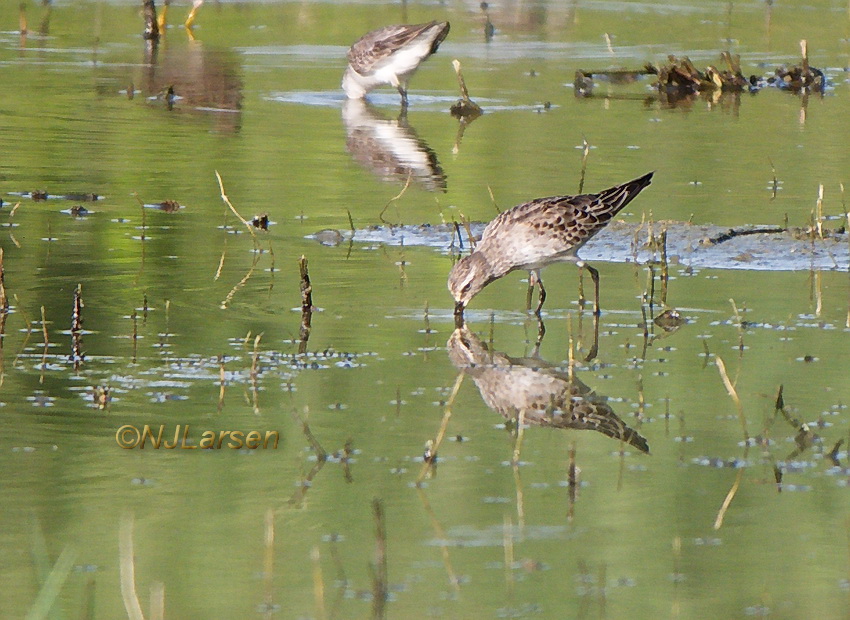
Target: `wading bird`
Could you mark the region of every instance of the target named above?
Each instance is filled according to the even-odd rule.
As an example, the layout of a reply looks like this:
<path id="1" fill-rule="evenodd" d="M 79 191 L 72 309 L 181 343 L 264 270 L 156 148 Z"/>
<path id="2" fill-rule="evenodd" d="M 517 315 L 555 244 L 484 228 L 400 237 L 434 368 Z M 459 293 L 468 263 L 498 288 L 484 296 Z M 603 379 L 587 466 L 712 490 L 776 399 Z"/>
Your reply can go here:
<path id="1" fill-rule="evenodd" d="M 539 198 L 519 205 L 500 214 L 488 224 L 473 252 L 456 263 L 449 276 L 448 287 L 456 302 L 455 315 L 460 316 L 468 302 L 488 284 L 514 270 L 521 269 L 530 271 L 530 287 L 536 283 L 539 288 L 539 303 L 535 312 L 539 315 L 546 297 L 539 271 L 549 264 L 569 261 L 589 270 L 595 286 L 594 314 L 599 316 L 599 275 L 597 270 L 583 262 L 577 255 L 578 250 L 605 226 L 623 208 L 650 184 L 653 172 L 639 178 L 596 194 Z"/>
<path id="2" fill-rule="evenodd" d="M 410 78 L 422 61 L 437 51 L 439 46 L 449 33 L 450 26 L 448 22 L 433 21 L 428 23 L 413 25 L 391 25 L 367 33 L 351 46 L 348 52 L 348 65 L 342 80 L 342 87 L 348 98 L 355 99 L 363 98 L 369 91 L 381 85 L 388 84 L 396 88 L 400 93 L 403 106 L 407 107 L 407 86 Z"/>

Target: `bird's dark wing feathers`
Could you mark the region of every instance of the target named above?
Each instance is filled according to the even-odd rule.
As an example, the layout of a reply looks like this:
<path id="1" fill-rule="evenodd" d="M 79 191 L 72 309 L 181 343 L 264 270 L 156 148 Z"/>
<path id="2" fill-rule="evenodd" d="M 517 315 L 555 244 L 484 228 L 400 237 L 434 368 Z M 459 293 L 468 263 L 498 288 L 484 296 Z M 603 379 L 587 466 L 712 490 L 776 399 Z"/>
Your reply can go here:
<path id="1" fill-rule="evenodd" d="M 435 20 L 427 23 L 412 25 L 391 25 L 369 32 L 352 45 L 348 53 L 348 61 L 355 71 L 363 75 L 370 72 L 374 66 L 390 56 L 399 49 L 416 39 L 424 32 L 438 24 Z M 444 29 L 432 44 L 431 53 L 435 52 L 440 43 L 444 40 L 449 30 L 447 23 Z"/>

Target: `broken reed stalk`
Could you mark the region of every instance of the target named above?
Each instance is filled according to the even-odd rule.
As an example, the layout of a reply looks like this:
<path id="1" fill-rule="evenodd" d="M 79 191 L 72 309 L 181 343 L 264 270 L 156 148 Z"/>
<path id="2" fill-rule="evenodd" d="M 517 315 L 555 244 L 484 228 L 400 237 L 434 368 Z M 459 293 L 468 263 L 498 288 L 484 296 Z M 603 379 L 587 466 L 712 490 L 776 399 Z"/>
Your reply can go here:
<path id="1" fill-rule="evenodd" d="M 40 311 L 41 309 L 41 316 L 42 328 L 45 350 L 46 350 L 49 345 L 49 341 L 47 325 L 46 319 L 45 310 L 44 306 L 41 306 Z"/>
<path id="2" fill-rule="evenodd" d="M 516 421 L 517 425 L 516 440 L 515 439 L 514 449 L 512 457 L 512 464 L 515 466 L 519 464 L 522 441 L 524 436 L 524 432 L 526 413 L 526 409 L 524 406 L 520 411 Z"/>
<path id="3" fill-rule="evenodd" d="M 818 196 L 816 204 L 816 227 L 819 239 L 824 240 L 823 233 L 823 200 L 824 188 L 823 184 L 819 184 Z"/>
<path id="4" fill-rule="evenodd" d="M 459 217 L 461 218 L 461 222 L 467 234 L 468 242 L 472 250 L 474 250 L 476 243 L 475 239 L 472 233 L 469 219 L 463 214 L 459 212 Z"/>
<path id="5" fill-rule="evenodd" d="M 2 247 L 0 247 L 0 313 L 7 313 L 9 308 L 8 300 L 5 285 L 4 256 L 4 251 Z"/>
<path id="6" fill-rule="evenodd" d="M 668 267 L 667 244 L 667 230 L 665 227 L 661 233 L 660 243 L 661 247 L 661 280 L 662 284 L 661 293 L 661 302 L 662 306 L 666 306 L 667 293 L 669 274 Z"/>
<path id="7" fill-rule="evenodd" d="M 728 394 L 732 399 L 736 406 L 738 417 L 742 427 L 746 446 L 749 442 L 750 437 L 748 433 L 746 420 L 741 402 L 735 387 L 730 380 L 726 370 L 725 364 L 720 356 L 715 355 L 715 362 L 718 369 L 725 388 Z"/>
<path id="8" fill-rule="evenodd" d="M 119 528 L 119 551 L 120 587 L 125 609 L 129 620 L 145 620 L 139 601 L 136 590 L 133 539 L 134 515 L 130 512 L 125 512 L 121 518 Z"/>
<path id="9" fill-rule="evenodd" d="M 379 619 L 385 617 L 386 613 L 385 607 L 387 602 L 388 592 L 387 550 L 386 545 L 386 525 L 383 504 L 379 498 L 373 498 L 373 513 L 375 524 L 375 556 L 372 568 L 373 586 L 373 618 Z"/>
<path id="10" fill-rule="evenodd" d="M 272 609 L 273 593 L 274 559 L 275 525 L 274 521 L 275 513 L 272 508 L 267 508 L 265 512 L 264 519 L 263 558 L 263 582 L 265 587 L 264 596 L 266 607 Z"/>
<path id="11" fill-rule="evenodd" d="M 571 521 L 574 515 L 574 506 L 577 496 L 577 491 L 578 487 L 577 480 L 576 453 L 576 444 L 574 440 L 570 446 L 569 452 L 568 473 L 568 497 L 569 501 L 568 518 Z"/>
<path id="12" fill-rule="evenodd" d="M 299 354 L 305 354 L 307 345 L 311 331 L 311 326 L 313 306 L 312 291 L 312 285 L 309 277 L 308 268 L 308 263 L 306 257 L 302 255 L 299 260 L 300 286 L 302 312 L 299 339 Z"/>
<path id="13" fill-rule="evenodd" d="M 219 380 L 220 386 L 218 404 L 218 412 L 221 413 L 224 402 L 226 381 L 225 366 L 225 359 L 224 355 L 218 354 L 219 370 Z"/>
<path id="14" fill-rule="evenodd" d="M 514 586 L 514 577 L 513 573 L 514 557 L 513 532 L 513 526 L 510 514 L 505 514 L 503 520 L 503 541 L 504 559 L 505 579 L 509 595 L 512 594 Z"/>
<path id="15" fill-rule="evenodd" d="M 500 214 L 501 210 L 498 205 L 495 198 L 494 193 L 490 185 L 487 186 L 487 187 L 490 198 L 493 206 L 498 214 Z"/>
<path id="16" fill-rule="evenodd" d="M 449 539 L 444 529 L 438 520 L 425 493 L 421 488 L 417 488 L 417 493 L 434 531 L 441 550 L 441 554 L 445 569 L 448 576 L 449 582 L 456 593 L 460 591 L 460 582 L 452 565 L 448 546 L 446 543 Z"/>
<path id="17" fill-rule="evenodd" d="M 138 318 L 135 309 L 131 315 L 131 319 L 133 323 L 132 340 L 132 362 L 136 364 L 137 358 L 138 332 Z"/>
<path id="18" fill-rule="evenodd" d="M 77 370 L 84 359 L 84 355 L 81 350 L 82 344 L 82 309 L 84 305 L 81 294 L 81 284 L 78 284 L 75 290 L 71 329 L 71 354 L 70 359 L 73 363 L 75 371 Z"/>
<path id="19" fill-rule="evenodd" d="M 143 11 L 144 25 L 143 38 L 150 41 L 158 41 L 160 34 L 157 18 L 155 4 L 154 0 L 143 0 Z"/>
<path id="20" fill-rule="evenodd" d="M 256 415 L 260 413 L 258 402 L 258 371 L 259 345 L 262 335 L 263 334 L 258 334 L 254 340 L 254 347 L 252 357 L 252 362 L 250 374 L 252 391 L 252 400 L 253 410 Z"/>
<path id="21" fill-rule="evenodd" d="M 241 216 L 232 204 L 225 192 L 222 179 L 218 171 L 215 169 L 215 175 L 219 185 L 221 198 L 230 209 L 236 216 L 246 227 L 254 240 L 255 246 L 257 243 L 257 237 L 250 222 Z"/>
<path id="22" fill-rule="evenodd" d="M 387 210 L 390 206 L 401 198 L 405 194 L 407 190 L 410 185 L 412 178 L 413 170 L 411 169 L 408 174 L 405 184 L 400 192 L 395 196 L 388 201 L 380 213 L 379 218 L 382 222 L 386 223 L 383 216 Z"/>
<path id="23" fill-rule="evenodd" d="M 452 413 L 452 406 L 463 380 L 465 373 L 459 372 L 449 397 L 446 402 L 442 421 L 432 446 L 432 453 L 434 457 L 431 462 L 425 462 L 415 484 L 418 487 L 432 467 L 432 463 L 436 461 L 436 456 L 445 435 L 448 423 Z"/>
<path id="24" fill-rule="evenodd" d="M 744 330 L 743 321 L 740 314 L 734 299 L 730 299 L 730 303 L 731 303 L 736 320 L 737 324 L 737 329 L 739 337 L 739 355 L 743 355 L 744 347 Z"/>
<path id="25" fill-rule="evenodd" d="M 314 598 L 316 610 L 316 617 L 320 620 L 324 620 L 326 616 L 324 601 L 324 590 L 325 590 L 322 570 L 321 565 L 321 558 L 319 546 L 314 546 L 311 551 L 311 558 L 313 566 L 313 574 Z"/>
<path id="26" fill-rule="evenodd" d="M 158 581 L 151 584 L 150 591 L 150 605 L 149 609 L 150 613 L 150 620 L 165 620 L 165 591 L 164 584 Z"/>
<path id="27" fill-rule="evenodd" d="M 471 102 L 470 96 L 462 74 L 461 65 L 460 61 L 455 58 L 452 62 L 453 67 L 457 76 L 458 81 L 462 99 L 466 102 Z"/>
<path id="28" fill-rule="evenodd" d="M 578 192 L 579 194 L 583 194 L 583 188 L 586 176 L 587 165 L 589 154 L 590 148 L 590 144 L 583 135 L 582 140 L 582 158 L 580 180 Z"/>
<path id="29" fill-rule="evenodd" d="M 77 553 L 69 546 L 66 546 L 60 555 L 39 591 L 26 617 L 27 620 L 34 620 L 48 617 L 70 572 L 71 573 Z"/>
<path id="30" fill-rule="evenodd" d="M 727 392 L 733 400 L 737 408 L 745 439 L 744 444 L 747 451 L 749 444 L 749 436 L 742 406 L 736 390 L 730 380 L 726 371 L 725 364 L 719 356 L 715 356 L 715 361 Z M 713 527 L 716 531 L 721 527 L 726 513 L 738 490 L 744 471 L 743 467 L 739 469 L 733 484 L 726 496 L 714 522 Z"/>

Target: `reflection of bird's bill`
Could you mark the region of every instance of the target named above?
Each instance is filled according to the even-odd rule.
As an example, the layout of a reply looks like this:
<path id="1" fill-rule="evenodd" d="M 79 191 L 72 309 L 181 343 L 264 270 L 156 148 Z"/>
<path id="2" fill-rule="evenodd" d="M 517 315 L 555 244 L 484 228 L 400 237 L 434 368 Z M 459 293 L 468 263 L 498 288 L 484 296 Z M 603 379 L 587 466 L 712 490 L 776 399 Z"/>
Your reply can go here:
<path id="1" fill-rule="evenodd" d="M 620 419 L 607 403 L 607 398 L 599 395 L 575 376 L 539 358 L 514 358 L 492 350 L 462 322 L 454 331 L 447 342 L 449 358 L 455 366 L 472 377 L 485 403 L 507 419 L 516 419 L 521 411 L 525 412 L 525 422 L 531 425 L 580 430 L 593 430 L 626 443 L 645 453 L 649 453 L 649 445 L 646 439 Z"/>
<path id="2" fill-rule="evenodd" d="M 401 181 L 405 183 L 409 176 L 428 191 L 446 191 L 446 178 L 440 166 L 436 155 L 408 124 L 404 116 L 397 120 L 386 119 L 361 99 L 348 99 L 343 103 L 342 116 L 346 130 L 348 150 L 361 165 L 383 180 Z"/>

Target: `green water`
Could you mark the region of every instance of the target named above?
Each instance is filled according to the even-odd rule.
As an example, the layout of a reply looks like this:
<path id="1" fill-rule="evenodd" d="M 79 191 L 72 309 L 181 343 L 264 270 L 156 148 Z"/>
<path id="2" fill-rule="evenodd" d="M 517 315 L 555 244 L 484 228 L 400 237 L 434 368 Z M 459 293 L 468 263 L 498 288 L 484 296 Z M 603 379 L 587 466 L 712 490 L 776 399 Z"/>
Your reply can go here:
<path id="1" fill-rule="evenodd" d="M 147 618 L 152 587 L 162 583 L 167 618 L 372 617 L 377 538 L 372 502 L 381 500 L 386 531 L 387 617 L 846 618 L 850 573 L 848 490 L 850 291 L 847 268 L 816 273 L 672 268 L 666 302 L 690 321 L 673 334 L 644 339 L 642 301 L 651 278 L 646 266 L 601 262 L 603 310 L 597 360 L 576 365 L 575 374 L 650 443 L 649 456 L 598 433 L 531 426 L 523 433 L 519 466 L 511 467 L 515 444 L 500 415 L 487 406 L 471 377 L 464 377 L 454 400 L 435 475 L 416 486 L 426 441 L 435 437 L 458 374 L 445 349 L 454 326 L 445 282 L 452 260 L 436 248 L 348 244 L 326 247 L 307 237 L 321 229 L 371 226 L 405 185 L 406 172 L 385 178 L 356 156 L 343 120 L 340 84 L 346 47 L 364 31 L 388 23 L 450 19 L 450 37 L 413 79 L 407 123 L 435 157 L 445 177 L 445 193 L 414 181 L 383 217 L 398 224 L 484 219 L 528 198 L 578 191 L 584 138 L 591 145 L 584 188 L 595 191 L 655 169 L 653 184 L 621 216 L 629 222 L 666 219 L 731 226 L 759 224 L 807 226 L 822 183 L 827 217 L 847 211 L 840 184 L 850 181 L 849 17 L 847 3 L 822 1 L 769 7 L 764 3 L 533 3 L 491 7 L 496 36 L 486 44 L 479 4 L 227 3 L 203 7 L 191 42 L 182 28 L 170 28 L 154 59 L 146 55 L 137 3 L 56 2 L 51 9 L 27 3 L 28 37 L 19 36 L 19 14 L 9 6 L 0 13 L 0 199 L 0 236 L 9 304 L 0 359 L 0 616 L 25 617 L 62 551 L 74 554 L 51 617 L 124 618 L 119 549 L 120 520 L 132 515 L 136 590 Z M 772 89 L 716 103 L 700 98 L 672 110 L 657 102 L 648 84 L 597 85 L 593 99 L 574 98 L 573 72 L 664 61 L 668 54 L 689 55 L 699 67 L 716 63 L 724 48 L 741 55 L 744 74 L 764 75 L 780 64 L 798 62 L 801 38 L 833 84 L 825 96 L 800 96 Z M 470 304 L 469 327 L 496 351 L 517 358 L 530 355 L 538 328 L 524 313 L 526 284 L 515 273 L 489 286 Z M 571 344 L 579 361 L 591 346 L 592 316 L 577 307 L 577 271 L 566 264 L 544 271 L 549 298 L 540 358 L 565 370 Z M 277 449 L 120 449 L 117 429 L 148 424 L 170 436 L 187 425 L 194 446 L 204 431 L 278 431 Z M 458 139 L 458 123 L 447 111 L 458 95 L 451 59 L 459 58 L 472 95 L 486 110 Z M 299 355 L 300 303 L 298 257 L 308 258 L 315 306 L 306 355 Z M 273 225 L 254 239 L 221 200 L 216 170 L 234 207 L 246 218 L 267 212 Z M 82 290 L 82 364 L 69 363 L 74 292 Z M 719 355 L 737 390 L 749 435 L 771 441 L 745 448 L 739 414 L 715 364 Z M 378 117 L 396 119 L 397 94 L 385 89 L 372 96 Z M 54 196 L 92 192 L 102 200 L 30 199 L 36 189 Z M 568 482 L 571 448 L 580 473 L 573 501 Z M 800 448 L 794 440 L 803 422 L 818 437 Z M 171 213 L 139 206 L 167 200 L 185 207 Z M 179 97 L 171 111 L 157 94 L 170 84 Z M 736 491 L 718 530 L 712 526 L 737 479 Z M 112 400 L 99 410 L 92 394 L 106 385 Z M 789 421 L 773 407 L 781 385 Z M 92 212 L 81 219 L 64 212 L 79 203 Z M 175 24 L 188 7 L 172 5 L 168 18 Z M 322 467 L 311 437 L 329 454 Z M 660 313 L 658 270 L 652 316 Z"/>

